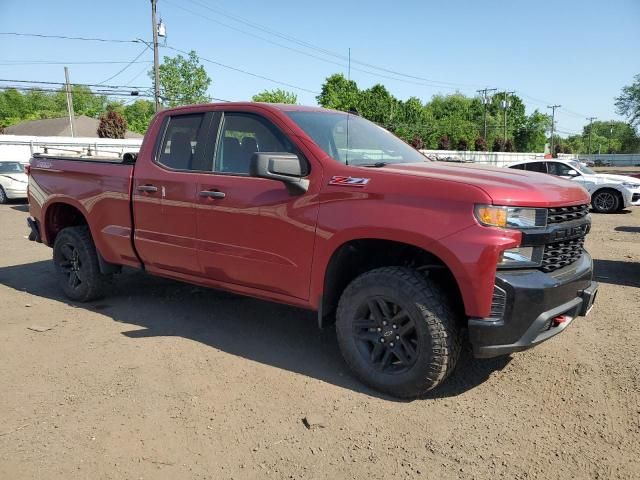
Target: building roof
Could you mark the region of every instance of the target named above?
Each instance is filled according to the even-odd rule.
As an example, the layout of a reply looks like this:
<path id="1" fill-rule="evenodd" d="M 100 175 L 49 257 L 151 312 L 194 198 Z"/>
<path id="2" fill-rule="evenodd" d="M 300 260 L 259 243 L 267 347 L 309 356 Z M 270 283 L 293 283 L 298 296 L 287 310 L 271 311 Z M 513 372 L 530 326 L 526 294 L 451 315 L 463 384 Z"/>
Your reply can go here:
<path id="1" fill-rule="evenodd" d="M 28 121 L 5 128 L 5 134 L 14 135 L 47 136 L 71 136 L 71 132 L 68 117 L 62 117 L 48 119 Z M 100 120 L 82 115 L 75 117 L 75 136 L 80 137 L 98 137 L 97 131 Z M 124 138 L 141 138 L 144 136 L 128 130 Z"/>

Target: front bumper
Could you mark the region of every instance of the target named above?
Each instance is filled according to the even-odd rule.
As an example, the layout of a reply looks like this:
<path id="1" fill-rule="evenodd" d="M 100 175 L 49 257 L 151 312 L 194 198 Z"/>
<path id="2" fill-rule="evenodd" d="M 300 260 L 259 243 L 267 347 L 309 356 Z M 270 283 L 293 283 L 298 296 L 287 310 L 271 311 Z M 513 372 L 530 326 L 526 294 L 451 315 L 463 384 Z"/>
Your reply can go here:
<path id="1" fill-rule="evenodd" d="M 544 273 L 538 270 L 499 270 L 496 276 L 496 283 L 504 299 L 504 312 L 500 318 L 470 318 L 469 323 L 469 335 L 475 357 L 488 358 L 528 349 L 560 333 L 578 316 L 586 316 L 596 297 L 598 285 L 592 281 L 592 260 L 586 251 L 579 260 L 568 266 L 550 273 Z"/>

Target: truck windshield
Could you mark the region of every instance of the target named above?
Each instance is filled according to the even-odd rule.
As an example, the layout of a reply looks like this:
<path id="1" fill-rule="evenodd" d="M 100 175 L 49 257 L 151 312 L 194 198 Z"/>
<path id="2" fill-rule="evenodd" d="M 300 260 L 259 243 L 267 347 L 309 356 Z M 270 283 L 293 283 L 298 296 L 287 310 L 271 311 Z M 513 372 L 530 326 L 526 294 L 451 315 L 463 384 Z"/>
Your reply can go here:
<path id="1" fill-rule="evenodd" d="M 367 165 L 382 166 L 389 163 L 413 163 L 429 161 L 426 157 L 383 128 L 354 114 L 335 112 L 297 111 L 285 112 L 295 122 L 331 157 L 340 162 L 351 165 Z"/>

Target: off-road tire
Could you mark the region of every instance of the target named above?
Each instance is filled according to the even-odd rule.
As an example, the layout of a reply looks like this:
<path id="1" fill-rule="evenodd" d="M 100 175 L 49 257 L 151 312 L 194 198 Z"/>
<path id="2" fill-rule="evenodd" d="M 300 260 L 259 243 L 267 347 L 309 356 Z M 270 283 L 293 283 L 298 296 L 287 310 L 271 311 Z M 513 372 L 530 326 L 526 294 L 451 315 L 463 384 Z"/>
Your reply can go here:
<path id="1" fill-rule="evenodd" d="M 103 297 L 111 276 L 102 274 L 99 267 L 98 255 L 88 227 L 84 226 L 66 227 L 57 234 L 53 249 L 53 258 L 57 275 L 60 280 L 64 293 L 69 299 L 80 302 L 88 302 Z"/>
<path id="2" fill-rule="evenodd" d="M 364 273 L 351 282 L 341 296 L 336 317 L 336 329 L 339 346 L 346 363 L 362 382 L 376 389 L 396 397 L 405 398 L 414 398 L 422 396 L 442 383 L 452 372 L 460 355 L 462 344 L 462 334 L 459 322 L 451 306 L 451 299 L 439 286 L 416 270 L 403 267 L 384 267 Z M 361 328 L 363 303 L 369 304 L 373 299 L 383 299 L 391 305 L 397 304 L 397 308 L 405 311 L 404 316 L 411 319 L 415 336 L 415 362 L 405 371 L 389 372 L 372 360 L 375 345 L 370 343 L 370 351 L 363 347 L 362 335 L 378 335 L 378 328 Z M 369 310 L 368 318 L 374 317 L 373 310 Z M 389 333 L 384 329 L 381 335 Z M 392 335 L 388 338 L 399 338 Z"/>
<path id="3" fill-rule="evenodd" d="M 592 197 L 592 201 L 591 202 L 593 210 L 598 213 L 613 213 L 619 211 L 623 202 L 618 191 L 611 189 L 605 189 L 598 190 Z"/>

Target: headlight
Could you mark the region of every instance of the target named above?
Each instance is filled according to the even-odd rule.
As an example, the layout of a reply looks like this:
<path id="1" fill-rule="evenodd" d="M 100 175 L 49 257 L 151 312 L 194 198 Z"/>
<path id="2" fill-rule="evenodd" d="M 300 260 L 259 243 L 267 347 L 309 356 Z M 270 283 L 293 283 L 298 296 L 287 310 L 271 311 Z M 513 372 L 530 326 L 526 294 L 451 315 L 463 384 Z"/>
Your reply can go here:
<path id="1" fill-rule="evenodd" d="M 630 183 L 624 183 L 623 181 L 622 185 L 627 188 L 631 189 L 635 189 L 640 188 L 640 184 Z"/>
<path id="2" fill-rule="evenodd" d="M 537 228 L 542 228 L 546 227 L 547 221 L 547 210 L 542 208 L 531 208 L 509 207 L 485 205 L 476 205 L 475 210 L 475 215 L 477 219 L 482 225 L 506 228 L 522 229 Z"/>
<path id="3" fill-rule="evenodd" d="M 505 250 L 501 254 L 498 261 L 498 267 L 506 268 L 513 267 L 515 268 L 536 267 L 540 266 L 542 260 L 544 247 L 518 247 Z"/>

